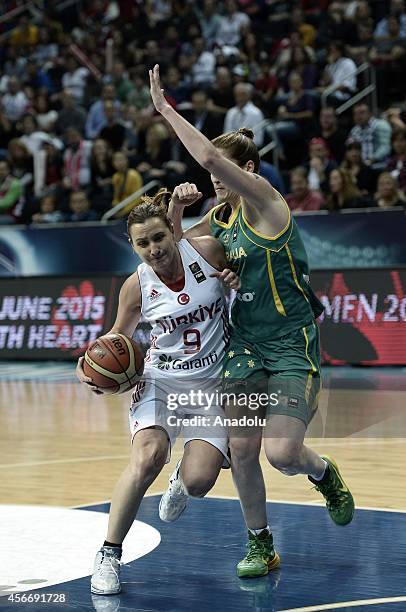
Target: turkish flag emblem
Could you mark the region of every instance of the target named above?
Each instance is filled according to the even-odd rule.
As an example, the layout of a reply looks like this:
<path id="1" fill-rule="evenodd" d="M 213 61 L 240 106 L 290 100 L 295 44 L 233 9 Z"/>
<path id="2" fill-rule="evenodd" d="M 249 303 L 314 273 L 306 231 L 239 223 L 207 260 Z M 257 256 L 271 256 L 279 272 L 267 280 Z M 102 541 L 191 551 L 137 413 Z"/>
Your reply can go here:
<path id="1" fill-rule="evenodd" d="M 177 299 L 179 303 L 179 304 L 184 305 L 188 304 L 190 300 L 190 296 L 189 295 L 185 293 L 181 293 L 178 297 Z"/>

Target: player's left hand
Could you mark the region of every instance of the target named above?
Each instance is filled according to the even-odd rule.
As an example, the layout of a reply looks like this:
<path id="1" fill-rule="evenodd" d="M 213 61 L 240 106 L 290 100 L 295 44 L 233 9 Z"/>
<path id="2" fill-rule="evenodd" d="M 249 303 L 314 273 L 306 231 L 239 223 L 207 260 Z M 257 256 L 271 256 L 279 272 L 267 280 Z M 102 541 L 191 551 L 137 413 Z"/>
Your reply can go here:
<path id="1" fill-rule="evenodd" d="M 157 63 L 152 70 L 149 70 L 150 86 L 150 92 L 153 103 L 156 109 L 159 113 L 163 113 L 166 108 L 170 108 L 170 106 L 163 94 L 164 89 L 161 89 L 159 69 L 159 65 Z"/>
<path id="2" fill-rule="evenodd" d="M 241 286 L 241 282 L 240 278 L 236 273 L 229 269 L 225 268 L 222 272 L 215 272 L 209 275 L 212 277 L 216 277 L 220 281 L 230 288 L 234 290 L 239 290 Z"/>

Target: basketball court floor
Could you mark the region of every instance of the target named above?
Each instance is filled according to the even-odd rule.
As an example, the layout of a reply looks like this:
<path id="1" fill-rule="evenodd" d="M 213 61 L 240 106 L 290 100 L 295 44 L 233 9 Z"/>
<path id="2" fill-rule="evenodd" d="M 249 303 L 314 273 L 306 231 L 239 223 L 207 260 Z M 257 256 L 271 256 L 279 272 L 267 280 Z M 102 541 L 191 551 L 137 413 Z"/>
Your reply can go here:
<path id="1" fill-rule="evenodd" d="M 320 497 L 304 476 L 284 477 L 262 460 L 267 487 L 269 521 L 282 562 L 281 568 L 258 580 L 241 580 L 235 576 L 235 564 L 243 557 L 246 537 L 242 516 L 229 470 L 223 470 L 213 490 L 204 500 L 191 500 L 187 509 L 175 524 L 163 524 L 158 517 L 158 502 L 182 448 L 177 443 L 171 461 L 149 491 L 124 546 L 122 575 L 123 593 L 112 597 L 91 596 L 89 582 L 95 553 L 104 539 L 111 491 L 129 456 L 129 437 L 127 427 L 127 410 L 130 394 L 114 397 L 94 396 L 75 381 L 73 364 L 0 363 L 0 610 L 76 610 L 170 612 L 232 611 L 317 612 L 327 610 L 406 612 L 406 369 L 324 368 L 325 381 L 320 410 L 309 431 L 308 445 L 335 458 L 358 504 L 353 523 L 342 529 L 331 522 Z"/>

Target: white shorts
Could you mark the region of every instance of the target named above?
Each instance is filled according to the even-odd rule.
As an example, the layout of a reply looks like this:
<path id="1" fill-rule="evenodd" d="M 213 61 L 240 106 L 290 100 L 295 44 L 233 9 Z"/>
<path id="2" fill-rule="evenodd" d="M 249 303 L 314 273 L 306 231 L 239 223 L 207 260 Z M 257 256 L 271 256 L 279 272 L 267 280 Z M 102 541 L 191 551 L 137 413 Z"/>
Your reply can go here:
<path id="1" fill-rule="evenodd" d="M 219 450 L 224 456 L 223 467 L 229 467 L 227 427 L 223 424 L 224 410 L 216 400 L 221 388 L 217 379 L 197 382 L 201 395 L 197 396 L 197 392 L 192 386 L 192 382 L 171 376 L 159 376 L 153 378 L 148 370 L 141 381 L 137 383 L 133 390 L 129 416 L 129 422 L 132 442 L 138 431 L 155 426 L 165 429 L 170 444 L 166 463 L 170 461 L 171 450 L 177 438 L 182 434 L 184 447 L 190 440 L 203 440 L 209 443 Z"/>

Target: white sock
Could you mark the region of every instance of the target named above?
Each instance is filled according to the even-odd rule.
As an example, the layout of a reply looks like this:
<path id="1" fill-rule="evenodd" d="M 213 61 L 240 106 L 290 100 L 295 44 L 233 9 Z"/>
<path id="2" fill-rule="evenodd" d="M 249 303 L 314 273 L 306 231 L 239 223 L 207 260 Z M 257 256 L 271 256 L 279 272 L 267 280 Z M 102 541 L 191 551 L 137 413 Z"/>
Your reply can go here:
<path id="1" fill-rule="evenodd" d="M 249 528 L 249 532 L 253 533 L 252 534 L 257 536 L 266 529 L 269 535 L 270 533 L 270 529 L 268 524 L 267 526 L 259 529 L 253 529 Z"/>
<path id="2" fill-rule="evenodd" d="M 310 475 L 313 479 L 317 481 L 321 481 L 322 480 L 324 476 L 328 465 L 326 461 L 323 459 L 322 459 L 324 466 L 323 471 L 321 476 L 317 476 L 313 474 L 310 474 Z"/>

